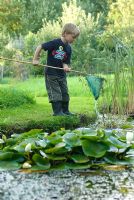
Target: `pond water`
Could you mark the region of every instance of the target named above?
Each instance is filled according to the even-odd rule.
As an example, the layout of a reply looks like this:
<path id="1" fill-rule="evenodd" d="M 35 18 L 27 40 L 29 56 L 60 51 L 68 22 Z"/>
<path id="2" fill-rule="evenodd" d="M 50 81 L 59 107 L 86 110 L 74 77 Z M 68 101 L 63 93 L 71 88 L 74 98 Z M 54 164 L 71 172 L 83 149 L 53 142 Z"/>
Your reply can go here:
<path id="1" fill-rule="evenodd" d="M 134 199 L 134 168 L 121 169 L 117 168 L 116 171 L 110 170 L 88 170 L 90 169 L 84 170 L 71 170 L 44 172 L 26 173 L 18 171 L 0 171 L 0 200 L 60 200 L 115 200 L 113 199 L 120 200 L 130 200 Z M 132 121 L 133 126 L 134 125 L 134 121 Z"/>
<path id="2" fill-rule="evenodd" d="M 114 200 L 112 199 L 121 200 L 132 200 L 134 195 L 134 171 L 132 168 L 131 170 L 117 171 L 104 171 L 78 170 L 72 171 L 74 170 L 52 172 L 46 173 L 36 173 L 28 174 L 20 172 L 0 172 L 0 200 L 55 200 L 53 199 L 62 200 L 105 200 Z"/>

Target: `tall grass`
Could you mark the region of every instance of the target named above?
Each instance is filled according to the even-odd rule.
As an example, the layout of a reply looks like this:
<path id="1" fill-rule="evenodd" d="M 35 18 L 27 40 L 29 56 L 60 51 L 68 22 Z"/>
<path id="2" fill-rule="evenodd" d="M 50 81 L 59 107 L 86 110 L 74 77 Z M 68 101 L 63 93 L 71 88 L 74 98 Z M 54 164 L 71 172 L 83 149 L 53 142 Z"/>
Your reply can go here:
<path id="1" fill-rule="evenodd" d="M 106 60 L 104 57 L 105 61 L 105 65 L 106 65 L 108 69 L 110 65 L 111 67 L 112 72 L 113 70 L 111 77 L 107 75 L 107 84 L 105 85 L 103 97 L 101 100 L 101 105 L 103 109 L 104 107 L 104 111 L 111 112 L 115 114 L 127 114 L 134 113 L 134 64 L 133 49 L 129 47 L 123 47 L 123 51 L 119 50 L 121 49 L 116 48 L 114 55 L 114 57 L 111 56 L 111 52 L 110 51 Z M 108 48 L 107 51 L 108 53 Z M 125 55 L 124 53 L 125 50 Z"/>

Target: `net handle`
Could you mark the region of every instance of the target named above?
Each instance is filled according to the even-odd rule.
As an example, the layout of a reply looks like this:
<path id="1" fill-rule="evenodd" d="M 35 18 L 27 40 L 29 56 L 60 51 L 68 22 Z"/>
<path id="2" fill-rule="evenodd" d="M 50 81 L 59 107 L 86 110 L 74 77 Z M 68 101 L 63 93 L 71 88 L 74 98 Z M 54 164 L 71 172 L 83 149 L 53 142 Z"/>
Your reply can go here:
<path id="1" fill-rule="evenodd" d="M 16 62 L 20 63 L 33 65 L 33 63 L 32 62 L 24 61 L 17 60 L 13 59 L 6 58 L 4 57 L 0 57 L 1 60 L 5 60 L 9 61 Z M 55 69 L 64 70 L 63 68 L 51 66 L 42 64 L 39 64 L 35 66 L 39 66 L 51 68 Z M 88 74 L 88 73 L 75 70 L 72 70 L 71 68 L 70 72 L 73 72 L 81 74 L 88 76 L 92 75 L 90 74 Z"/>

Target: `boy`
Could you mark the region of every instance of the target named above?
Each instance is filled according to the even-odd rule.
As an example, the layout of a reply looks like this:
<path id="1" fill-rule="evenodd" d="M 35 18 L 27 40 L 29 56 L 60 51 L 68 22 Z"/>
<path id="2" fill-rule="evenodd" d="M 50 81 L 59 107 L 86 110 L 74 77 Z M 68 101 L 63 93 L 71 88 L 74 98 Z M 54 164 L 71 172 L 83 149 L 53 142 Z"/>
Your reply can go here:
<path id="1" fill-rule="evenodd" d="M 66 76 L 66 72 L 68 72 L 72 69 L 68 66 L 70 65 L 71 52 L 71 48 L 70 44 L 79 36 L 80 32 L 79 28 L 74 24 L 70 23 L 66 23 L 68 24 L 65 24 L 62 30 L 62 33 L 61 38 L 55 39 L 51 41 L 44 43 L 41 45 L 37 47 L 33 60 L 33 65 L 38 65 L 39 63 L 39 59 L 42 49 L 46 51 L 47 51 L 47 65 L 50 66 L 61 68 L 63 68 L 63 70 L 46 67 L 45 68 L 45 77 L 46 87 L 49 99 L 49 101 L 52 105 L 53 113 L 54 116 L 58 116 L 71 115 L 73 114 L 69 111 L 69 97 L 67 83 Z"/>

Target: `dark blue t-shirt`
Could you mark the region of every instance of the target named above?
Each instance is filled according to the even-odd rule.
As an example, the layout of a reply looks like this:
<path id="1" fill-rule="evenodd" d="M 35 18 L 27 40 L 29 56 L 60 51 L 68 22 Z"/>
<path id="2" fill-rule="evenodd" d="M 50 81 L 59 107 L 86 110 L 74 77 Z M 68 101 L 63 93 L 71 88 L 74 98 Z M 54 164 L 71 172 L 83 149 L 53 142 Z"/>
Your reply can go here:
<path id="1" fill-rule="evenodd" d="M 67 43 L 63 43 L 61 39 L 55 39 L 53 40 L 42 44 L 42 50 L 43 48 L 46 52 L 47 50 L 47 65 L 50 66 L 58 67 L 63 68 L 63 63 L 70 64 L 71 54 L 71 46 Z M 67 74 L 64 71 L 64 70 L 50 68 L 46 67 L 45 69 L 45 73 L 48 75 L 51 75 L 63 77 Z"/>

